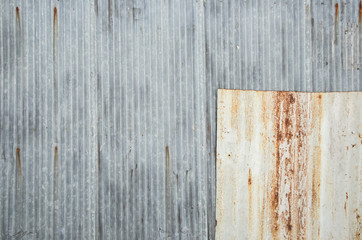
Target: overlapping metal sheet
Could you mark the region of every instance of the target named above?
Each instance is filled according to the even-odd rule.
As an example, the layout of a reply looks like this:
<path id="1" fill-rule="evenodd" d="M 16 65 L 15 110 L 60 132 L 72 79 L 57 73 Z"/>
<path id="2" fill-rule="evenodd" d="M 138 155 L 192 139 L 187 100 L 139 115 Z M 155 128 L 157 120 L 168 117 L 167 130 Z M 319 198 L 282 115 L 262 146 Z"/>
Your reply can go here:
<path id="1" fill-rule="evenodd" d="M 361 228 L 362 166 L 362 113 L 361 108 L 362 92 L 336 93 L 319 93 L 219 90 L 218 95 L 217 180 L 216 239 L 360 239 Z"/>
<path id="2" fill-rule="evenodd" d="M 213 239 L 215 227 L 216 90 L 220 88 L 267 90 L 340 91 L 362 90 L 360 67 L 361 60 L 362 8 L 360 1 L 280 1 L 188 0 L 184 1 L 142 0 L 94 0 L 90 1 L 50 0 L 34 1 L 0 0 L 0 238 L 49 239 L 121 239 Z"/>

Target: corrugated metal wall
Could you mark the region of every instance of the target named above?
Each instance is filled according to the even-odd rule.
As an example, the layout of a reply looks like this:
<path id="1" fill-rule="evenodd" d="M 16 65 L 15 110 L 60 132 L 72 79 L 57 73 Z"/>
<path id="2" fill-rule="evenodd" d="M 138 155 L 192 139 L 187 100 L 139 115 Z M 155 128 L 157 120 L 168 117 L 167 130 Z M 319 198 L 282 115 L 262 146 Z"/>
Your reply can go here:
<path id="1" fill-rule="evenodd" d="M 154 1 L 100 1 L 13 1 L 0 0 L 0 167 L 0 238 L 47 239 L 53 238 L 70 239 L 213 239 L 215 228 L 215 156 L 216 134 L 216 88 L 228 88 L 264 90 L 335 91 L 361 90 L 362 3 L 358 1 L 238 1 L 234 0 Z"/>

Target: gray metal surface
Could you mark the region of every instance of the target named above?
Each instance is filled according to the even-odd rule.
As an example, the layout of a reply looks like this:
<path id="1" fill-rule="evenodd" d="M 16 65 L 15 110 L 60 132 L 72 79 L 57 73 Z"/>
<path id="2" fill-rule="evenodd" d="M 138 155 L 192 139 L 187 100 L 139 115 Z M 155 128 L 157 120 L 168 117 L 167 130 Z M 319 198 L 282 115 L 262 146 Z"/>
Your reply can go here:
<path id="1" fill-rule="evenodd" d="M 1 238 L 46 239 L 166 239 L 213 239 L 215 230 L 215 157 L 216 135 L 216 88 L 319 91 L 337 91 L 362 90 L 361 72 L 362 7 L 360 1 L 229 1 L 225 0 L 163 1 L 100 1 L 14 1 L 0 0 L 0 232 Z"/>

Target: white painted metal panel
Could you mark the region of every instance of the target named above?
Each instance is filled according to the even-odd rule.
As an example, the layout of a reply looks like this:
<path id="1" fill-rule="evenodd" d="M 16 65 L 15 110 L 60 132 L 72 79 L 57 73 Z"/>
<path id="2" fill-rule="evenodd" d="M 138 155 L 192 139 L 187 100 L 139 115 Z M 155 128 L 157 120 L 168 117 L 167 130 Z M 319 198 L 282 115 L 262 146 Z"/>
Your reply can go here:
<path id="1" fill-rule="evenodd" d="M 342 93 L 313 93 L 225 90 L 218 91 L 217 167 L 217 215 L 216 239 L 360 239 L 361 221 L 361 202 L 362 182 L 361 161 L 362 129 L 361 112 L 362 94 L 358 92 Z"/>

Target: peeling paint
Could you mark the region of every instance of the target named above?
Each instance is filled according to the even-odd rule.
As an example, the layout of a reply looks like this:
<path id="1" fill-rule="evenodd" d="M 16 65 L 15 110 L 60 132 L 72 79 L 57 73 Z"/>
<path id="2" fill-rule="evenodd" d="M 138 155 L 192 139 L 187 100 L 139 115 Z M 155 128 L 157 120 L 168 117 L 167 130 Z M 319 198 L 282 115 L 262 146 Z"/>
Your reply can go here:
<path id="1" fill-rule="evenodd" d="M 351 215 L 349 209 L 358 208 L 359 192 L 351 189 L 359 189 L 361 173 L 352 171 L 347 167 L 352 163 L 361 164 L 360 156 L 348 155 L 344 147 L 348 143 L 357 148 L 361 146 L 350 143 L 354 134 L 346 135 L 343 129 L 353 132 L 361 132 L 359 103 L 362 99 L 361 93 L 308 93 L 286 92 L 267 92 L 228 90 L 219 90 L 218 108 L 217 175 L 217 216 L 216 239 L 328 239 L 347 239 L 351 234 L 355 235 L 357 223 L 355 216 Z M 234 109 L 246 109 L 243 113 Z M 342 162 L 345 168 L 339 167 Z M 246 198 L 244 192 L 249 193 Z M 341 203 L 340 196 L 344 199 Z"/>

